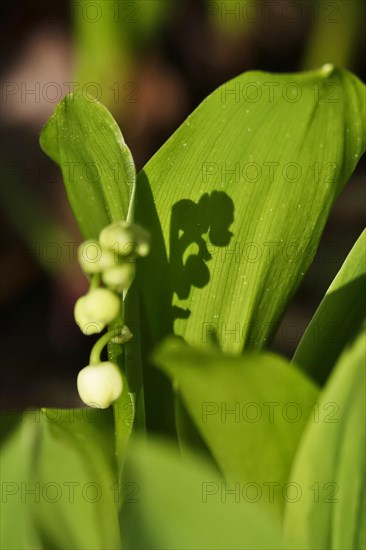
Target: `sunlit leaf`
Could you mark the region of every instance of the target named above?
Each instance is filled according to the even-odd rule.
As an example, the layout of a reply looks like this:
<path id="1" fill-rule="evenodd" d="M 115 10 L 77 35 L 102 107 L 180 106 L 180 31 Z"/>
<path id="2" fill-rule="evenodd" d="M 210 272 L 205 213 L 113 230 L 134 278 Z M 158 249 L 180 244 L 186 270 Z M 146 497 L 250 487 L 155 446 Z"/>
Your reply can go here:
<path id="1" fill-rule="evenodd" d="M 113 433 L 111 429 L 113 422 L 109 411 L 85 409 L 43 409 L 21 414 L 18 427 L 11 432 L 2 446 L 2 483 L 3 495 L 1 521 L 2 548 L 18 550 L 43 547 L 84 549 L 119 548 L 119 537 L 117 511 L 118 492 L 115 475 Z"/>
<path id="2" fill-rule="evenodd" d="M 314 417 L 310 420 L 299 448 L 291 474 L 291 479 L 298 484 L 302 492 L 298 501 L 287 504 L 285 518 L 285 532 L 291 543 L 302 548 L 317 549 L 338 549 L 357 550 L 364 547 L 365 509 L 365 346 L 365 332 L 358 337 L 353 345 L 342 354 L 322 394 L 318 408 L 314 408 Z"/>
<path id="3" fill-rule="evenodd" d="M 173 380 L 186 407 L 201 435 L 214 457 L 226 480 L 233 484 L 253 482 L 260 493 L 259 505 L 266 505 L 274 514 L 278 514 L 284 503 L 283 490 L 288 478 L 293 458 L 304 427 L 318 394 L 317 387 L 298 370 L 279 357 L 268 353 L 252 354 L 236 357 L 226 356 L 216 351 L 204 352 L 194 350 L 178 340 L 166 341 L 156 355 L 156 361 Z M 270 483 L 274 484 L 270 491 Z"/>
<path id="4" fill-rule="evenodd" d="M 40 139 L 41 147 L 61 168 L 68 198 L 79 226 L 85 238 L 98 238 L 100 231 L 111 222 L 126 218 L 135 183 L 135 170 L 132 156 L 113 117 L 103 105 L 82 93 L 68 94 L 57 106 L 54 113 L 42 131 Z"/>
<path id="5" fill-rule="evenodd" d="M 354 169 L 365 148 L 364 119 L 364 85 L 350 73 L 327 66 L 319 70 L 298 74 L 246 73 L 221 87 L 204 101 L 147 164 L 137 178 L 137 219 L 153 232 L 153 250 L 138 273 L 150 330 L 155 340 L 174 330 L 191 344 L 205 345 L 213 333 L 225 351 L 239 352 L 242 348 L 261 348 L 271 337 L 285 306 L 311 263 L 331 207 Z"/>
<path id="6" fill-rule="evenodd" d="M 326 379 L 341 353 L 348 343 L 354 339 L 360 328 L 365 318 L 366 290 L 366 231 L 364 231 L 359 238 L 350 252 L 339 272 L 332 283 L 303 336 L 293 358 L 294 363 L 300 366 L 316 380 L 323 383 Z"/>

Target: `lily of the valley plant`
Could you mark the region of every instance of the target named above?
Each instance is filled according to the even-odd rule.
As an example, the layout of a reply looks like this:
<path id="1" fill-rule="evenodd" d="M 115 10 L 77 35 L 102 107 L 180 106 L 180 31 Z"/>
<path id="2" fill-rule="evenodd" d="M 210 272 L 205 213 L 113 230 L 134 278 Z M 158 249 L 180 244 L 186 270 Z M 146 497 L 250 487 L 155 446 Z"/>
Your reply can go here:
<path id="1" fill-rule="evenodd" d="M 311 264 L 332 207 L 365 151 L 365 86 L 351 73 L 328 65 L 318 70 L 297 74 L 245 73 L 217 90 L 198 107 L 136 176 L 133 158 L 114 119 L 101 104 L 79 93 L 66 96 L 41 132 L 41 147 L 60 167 L 71 206 L 84 239 L 79 249 L 78 259 L 91 287 L 75 304 L 75 320 L 86 337 L 101 333 L 91 350 L 89 366 L 81 365 L 76 384 L 85 408 L 33 411 L 14 420 L 3 447 L 4 470 L 8 473 L 2 531 L 3 548 L 123 549 L 224 548 L 358 549 L 365 547 L 364 361 L 365 231 L 358 239 L 316 311 L 291 361 L 271 352 L 271 342 L 286 307 Z M 39 492 L 39 499 L 22 498 L 22 486 Z M 97 177 L 87 178 L 89 166 L 96 167 Z"/>

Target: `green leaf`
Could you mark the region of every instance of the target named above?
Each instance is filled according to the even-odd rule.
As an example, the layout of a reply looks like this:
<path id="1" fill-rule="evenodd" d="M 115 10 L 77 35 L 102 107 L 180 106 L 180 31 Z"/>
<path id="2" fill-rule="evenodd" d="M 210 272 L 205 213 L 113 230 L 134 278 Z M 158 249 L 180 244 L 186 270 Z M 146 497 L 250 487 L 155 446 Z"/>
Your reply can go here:
<path id="1" fill-rule="evenodd" d="M 0 459 L 1 483 L 0 543 L 1 548 L 11 550 L 19 550 L 41 547 L 38 533 L 35 528 L 34 522 L 30 512 L 30 508 L 25 499 L 20 496 L 21 489 L 30 478 L 30 471 L 37 426 L 25 425 L 20 414 L 3 412 L 1 416 L 1 436 L 5 433 L 7 437 L 2 437 Z"/>
<path id="2" fill-rule="evenodd" d="M 251 504 L 242 499 L 238 491 L 236 496 L 226 492 L 226 485 L 216 472 L 203 458 L 192 454 L 183 460 L 172 446 L 155 440 L 150 440 L 148 444 L 137 443 L 133 446 L 129 461 L 130 480 L 125 488 L 126 496 L 122 513 L 124 540 L 124 548 L 131 550 L 144 549 L 174 550 L 183 549 L 247 549 L 285 548 L 278 527 L 265 515 L 259 516 Z"/>
<path id="3" fill-rule="evenodd" d="M 51 422 L 44 429 L 50 432 L 44 436 L 44 451 L 38 464 L 39 475 L 45 479 L 55 479 L 62 471 L 60 452 L 68 445 L 77 455 L 79 466 L 83 470 L 79 477 L 68 463 L 64 475 L 70 477 L 71 472 L 77 482 L 85 478 L 90 479 L 89 483 L 92 484 L 92 496 L 82 492 L 80 505 L 79 525 L 74 519 L 72 509 L 68 502 L 62 504 L 62 512 L 66 514 L 65 507 L 69 516 L 76 528 L 80 526 L 88 504 L 90 509 L 91 521 L 97 517 L 98 525 L 92 529 L 93 543 L 95 547 L 119 548 L 119 533 L 115 492 L 116 476 L 115 449 L 113 433 L 113 418 L 111 410 L 105 411 L 84 408 L 67 410 L 57 409 L 43 409 L 44 418 L 51 418 Z M 49 508 L 50 518 L 54 518 L 55 511 Z M 44 522 L 44 514 L 41 510 L 41 517 Z M 54 461 L 50 456 L 54 451 Z"/>
<path id="4" fill-rule="evenodd" d="M 54 113 L 42 131 L 40 141 L 42 149 L 61 167 L 68 198 L 79 226 L 85 238 L 98 238 L 100 231 L 110 223 L 127 217 L 129 211 L 133 213 L 136 174 L 132 156 L 114 119 L 105 107 L 87 95 L 75 92 L 66 96 L 58 105 Z M 134 405 L 126 392 L 121 398 L 115 408 L 117 422 L 120 417 L 120 424 L 116 426 L 116 441 L 118 461 L 121 470 L 123 464 L 124 454 L 132 426 L 129 420 Z M 119 344 L 110 345 L 111 360 L 117 362 L 121 370 L 129 371 L 128 357 L 125 362 L 124 349 Z M 141 385 L 136 382 L 139 370 L 134 363 L 135 373 L 134 379 L 129 380 L 132 392 L 139 394 L 137 400 L 140 404 Z M 133 312 L 129 311 L 125 313 L 125 322 L 129 323 Z M 121 315 L 119 324 L 124 323 Z"/>
<path id="5" fill-rule="evenodd" d="M 131 436 L 135 417 L 135 405 L 134 396 L 130 391 L 127 379 L 122 369 L 121 368 L 121 373 L 123 380 L 123 390 L 120 396 L 113 404 L 115 431 L 115 446 L 117 462 L 118 481 L 121 482 L 123 469 L 129 441 Z M 111 345 L 115 348 L 115 343 Z"/>
<path id="6" fill-rule="evenodd" d="M 297 544 L 302 548 L 357 550 L 364 547 L 365 473 L 365 353 L 365 332 L 358 337 L 353 345 L 342 354 L 330 379 L 322 393 L 318 409 L 314 411 L 315 417 L 309 422 L 294 463 L 291 479 L 299 485 L 302 491 L 301 499 L 294 503 L 287 503 L 285 518 L 285 532 L 291 543 Z"/>
<path id="7" fill-rule="evenodd" d="M 19 420 L 18 428 L 9 435 L 2 447 L 2 465 L 3 501 L 1 518 L 2 522 L 2 547 L 16 550 L 41 547 L 54 548 L 94 549 L 103 548 L 119 549 L 119 539 L 114 452 L 111 411 L 84 409 L 45 409 L 23 413 Z"/>
<path id="8" fill-rule="evenodd" d="M 365 148 L 364 119 L 364 85 L 349 72 L 325 66 L 320 70 L 298 74 L 246 73 L 224 85 L 205 100 L 147 164 L 138 177 L 136 219 L 152 231 L 152 252 L 138 273 L 148 320 L 148 327 L 154 342 L 173 331 L 193 345 L 204 345 L 213 333 L 225 351 L 238 352 L 244 348 L 261 348 L 271 337 L 285 307 L 311 263 L 331 207 L 354 169 Z"/>
<path id="9" fill-rule="evenodd" d="M 42 148 L 61 168 L 69 201 L 79 226 L 85 238 L 98 238 L 100 230 L 110 223 L 127 217 L 128 210 L 135 185 L 135 170 L 132 156 L 114 119 L 105 107 L 90 97 L 80 93 L 74 93 L 66 96 L 57 106 L 54 113 L 42 130 L 40 142 Z"/>
<path id="10" fill-rule="evenodd" d="M 189 413 L 227 481 L 233 484 L 254 482 L 262 495 L 258 505 L 266 505 L 271 512 L 278 515 L 284 503 L 282 492 L 288 478 L 293 458 L 312 406 L 317 399 L 318 391 L 315 385 L 302 373 L 274 354 L 249 354 L 239 357 L 226 356 L 215 351 L 207 352 L 193 350 L 177 339 L 167 340 L 155 354 L 156 361 L 173 380 Z M 270 483 L 278 484 L 270 490 Z"/>
<path id="11" fill-rule="evenodd" d="M 366 288 L 366 229 L 358 239 L 331 285 L 305 332 L 293 357 L 293 362 L 302 368 L 316 380 L 322 384 L 324 383 L 344 348 L 358 333 L 365 318 Z"/>

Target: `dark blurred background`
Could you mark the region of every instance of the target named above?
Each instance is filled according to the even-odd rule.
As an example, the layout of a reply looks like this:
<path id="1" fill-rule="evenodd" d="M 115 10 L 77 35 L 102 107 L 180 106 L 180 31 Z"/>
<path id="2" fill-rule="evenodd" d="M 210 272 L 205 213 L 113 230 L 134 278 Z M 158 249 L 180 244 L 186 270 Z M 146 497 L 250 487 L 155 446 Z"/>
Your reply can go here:
<path id="1" fill-rule="evenodd" d="M 289 72 L 318 67 L 328 62 L 349 68 L 365 82 L 365 38 L 364 27 L 366 3 L 362 0 L 247 0 L 237 1 L 171 0 L 99 1 L 31 0 L 4 0 L 1 27 L 1 159 L 1 354 L 2 372 L 1 399 L 4 407 L 77 404 L 75 381 L 76 373 L 87 364 L 90 341 L 80 333 L 73 321 L 73 308 L 76 298 L 86 290 L 86 282 L 75 260 L 75 252 L 80 236 L 69 208 L 58 168 L 41 152 L 38 142 L 40 130 L 63 96 L 77 86 L 101 100 L 113 113 L 140 169 L 193 109 L 217 86 L 247 70 Z M 290 356 L 323 295 L 364 225 L 365 195 L 362 177 L 363 160 L 336 204 L 328 223 L 316 258 L 286 314 L 275 338 L 273 348 Z"/>

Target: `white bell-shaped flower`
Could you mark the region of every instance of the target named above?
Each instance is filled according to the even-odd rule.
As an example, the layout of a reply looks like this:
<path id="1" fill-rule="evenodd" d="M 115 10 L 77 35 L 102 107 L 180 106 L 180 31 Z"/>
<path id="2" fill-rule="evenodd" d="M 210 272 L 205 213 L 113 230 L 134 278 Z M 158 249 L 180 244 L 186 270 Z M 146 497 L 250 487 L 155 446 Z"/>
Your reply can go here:
<path id="1" fill-rule="evenodd" d="M 83 333 L 89 335 L 99 333 L 111 322 L 118 316 L 120 309 L 120 298 L 110 290 L 103 288 L 98 288 L 89 291 L 87 294 L 78 299 L 75 305 L 74 312 L 75 320 Z"/>
<path id="2" fill-rule="evenodd" d="M 121 395 L 123 388 L 123 383 L 121 374 L 117 365 L 112 362 L 101 362 L 100 364 L 87 366 L 80 371 L 77 378 L 77 386 L 79 395 L 83 402 L 91 407 L 103 409 L 108 408 Z"/>
<path id="3" fill-rule="evenodd" d="M 79 245 L 78 250 L 78 260 L 81 267 L 84 272 L 90 274 L 99 273 L 112 266 L 116 263 L 117 255 L 113 252 L 102 248 L 97 240 L 88 239 Z"/>
<path id="4" fill-rule="evenodd" d="M 120 293 L 128 289 L 131 285 L 133 281 L 135 274 L 135 262 L 125 262 L 120 264 L 112 266 L 103 272 L 102 279 L 105 285 L 111 289 L 115 291 Z"/>
<path id="5" fill-rule="evenodd" d="M 130 223 L 126 221 L 118 221 L 104 228 L 101 232 L 99 238 L 99 242 L 102 248 L 115 252 L 119 255 L 124 257 L 132 255 L 135 256 L 146 256 L 149 252 L 150 248 L 149 241 L 149 235 L 143 228 L 138 225 Z"/>

